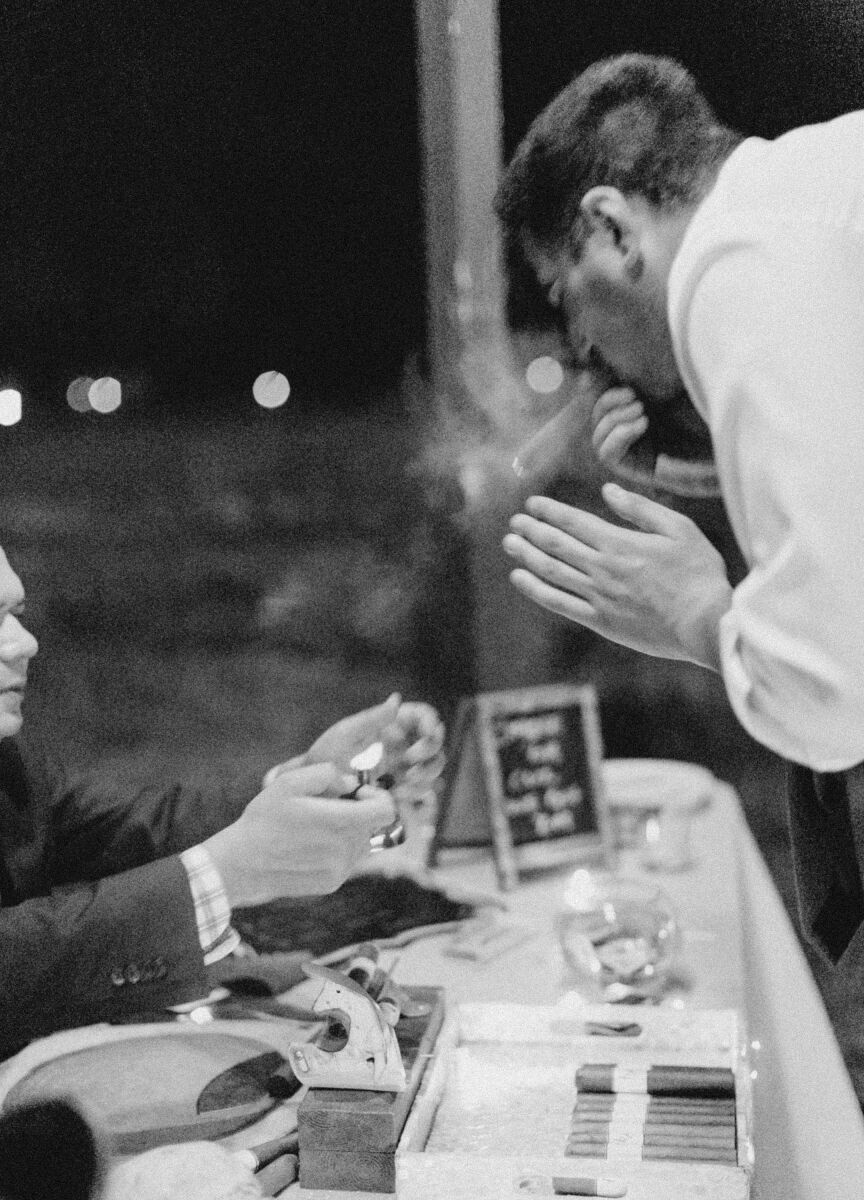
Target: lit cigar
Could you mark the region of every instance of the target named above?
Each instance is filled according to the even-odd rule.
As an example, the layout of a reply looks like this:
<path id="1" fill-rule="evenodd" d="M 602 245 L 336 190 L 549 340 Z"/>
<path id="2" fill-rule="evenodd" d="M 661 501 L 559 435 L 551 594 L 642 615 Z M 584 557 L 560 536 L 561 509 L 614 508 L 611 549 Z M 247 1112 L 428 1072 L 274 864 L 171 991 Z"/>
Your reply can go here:
<path id="1" fill-rule="evenodd" d="M 358 783 L 354 792 L 349 795 L 355 799 L 360 789 L 373 781 L 373 772 L 382 760 L 384 751 L 383 743 L 375 742 L 350 760 L 349 766 L 357 773 Z M 397 819 L 390 825 L 370 837 L 370 850 L 374 852 L 397 846 L 405 841 L 406 834 L 403 823 Z"/>
<path id="2" fill-rule="evenodd" d="M 575 397 L 554 417 L 543 425 L 519 450 L 512 464 L 513 471 L 520 480 L 533 487 L 540 487 L 551 479 L 571 455 L 575 441 L 583 436 L 586 422 L 586 397 L 580 393 Z"/>
<path id="3" fill-rule="evenodd" d="M 530 487 L 539 487 L 554 477 L 573 456 L 574 447 L 585 439 L 587 426 L 592 408 L 601 394 L 611 386 L 612 378 L 604 369 L 582 370 L 576 380 L 574 397 L 553 417 L 543 425 L 519 450 L 512 464 L 513 471 L 520 480 Z"/>

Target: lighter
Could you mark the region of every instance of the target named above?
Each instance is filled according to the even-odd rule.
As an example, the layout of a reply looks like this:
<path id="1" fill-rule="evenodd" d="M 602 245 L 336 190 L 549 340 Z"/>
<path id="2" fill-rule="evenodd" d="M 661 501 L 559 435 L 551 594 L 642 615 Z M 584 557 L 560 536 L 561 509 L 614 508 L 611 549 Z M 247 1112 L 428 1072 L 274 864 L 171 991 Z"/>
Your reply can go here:
<path id="1" fill-rule="evenodd" d="M 357 774 L 358 781 L 357 788 L 349 795 L 351 799 L 356 798 L 361 788 L 373 782 L 373 772 L 381 761 L 384 751 L 383 743 L 375 742 L 351 759 L 349 765 Z M 404 825 L 398 819 L 390 825 L 370 837 L 370 851 L 375 852 L 397 846 L 405 841 L 406 835 Z M 380 781 L 383 785 L 384 777 Z"/>

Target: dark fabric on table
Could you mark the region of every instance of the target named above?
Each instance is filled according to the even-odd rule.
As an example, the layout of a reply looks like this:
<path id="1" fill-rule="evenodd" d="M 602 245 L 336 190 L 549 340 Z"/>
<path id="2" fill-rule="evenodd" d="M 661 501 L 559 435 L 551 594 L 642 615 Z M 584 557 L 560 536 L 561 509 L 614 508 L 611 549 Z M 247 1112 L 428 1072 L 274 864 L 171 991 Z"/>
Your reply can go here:
<path id="1" fill-rule="evenodd" d="M 247 942 L 260 952 L 307 950 L 316 957 L 359 942 L 389 938 L 414 928 L 459 920 L 474 914 L 473 906 L 449 898 L 439 890 L 424 885 L 407 875 L 391 877 L 370 874 L 351 877 L 333 894 L 305 899 L 284 899 L 256 907 L 235 910 L 232 923 Z"/>

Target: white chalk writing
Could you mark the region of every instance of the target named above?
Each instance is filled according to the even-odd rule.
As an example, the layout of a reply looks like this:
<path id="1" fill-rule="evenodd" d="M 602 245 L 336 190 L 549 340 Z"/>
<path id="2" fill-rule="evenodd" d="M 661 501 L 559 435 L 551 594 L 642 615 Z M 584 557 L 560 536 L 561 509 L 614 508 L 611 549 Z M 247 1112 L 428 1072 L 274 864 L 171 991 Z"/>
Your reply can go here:
<path id="1" fill-rule="evenodd" d="M 529 763 L 562 763 L 562 753 L 560 743 L 553 740 L 533 744 L 529 744 L 526 748 L 526 757 Z"/>
<path id="2" fill-rule="evenodd" d="M 573 831 L 575 827 L 575 820 L 572 810 L 564 809 L 554 813 L 539 812 L 534 816 L 534 827 L 535 833 L 539 838 L 549 837 L 555 834 L 565 834 Z"/>
<path id="3" fill-rule="evenodd" d="M 503 730 L 508 738 L 522 738 L 533 741 L 543 738 L 551 738 L 561 734 L 562 728 L 562 719 L 560 714 L 556 713 L 529 716 L 513 717 L 507 720 L 504 725 Z"/>
<path id="4" fill-rule="evenodd" d="M 519 816 L 526 814 L 532 814 L 538 810 L 539 806 L 539 795 L 535 792 L 530 792 L 525 794 L 517 799 L 511 799 L 506 801 L 506 810 L 509 817 Z"/>

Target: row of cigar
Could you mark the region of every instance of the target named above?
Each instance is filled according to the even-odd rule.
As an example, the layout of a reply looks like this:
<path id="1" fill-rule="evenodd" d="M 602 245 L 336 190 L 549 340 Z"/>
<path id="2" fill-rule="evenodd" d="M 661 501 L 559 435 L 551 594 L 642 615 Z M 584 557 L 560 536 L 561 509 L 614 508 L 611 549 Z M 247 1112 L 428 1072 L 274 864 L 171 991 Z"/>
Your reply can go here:
<path id="1" fill-rule="evenodd" d="M 577 1094 L 565 1154 L 620 1162 L 670 1160 L 736 1164 L 737 1160 L 737 1138 L 734 1075 L 729 1069 L 692 1066 L 659 1065 L 637 1070 L 622 1068 L 612 1064 L 587 1064 L 576 1071 Z"/>

